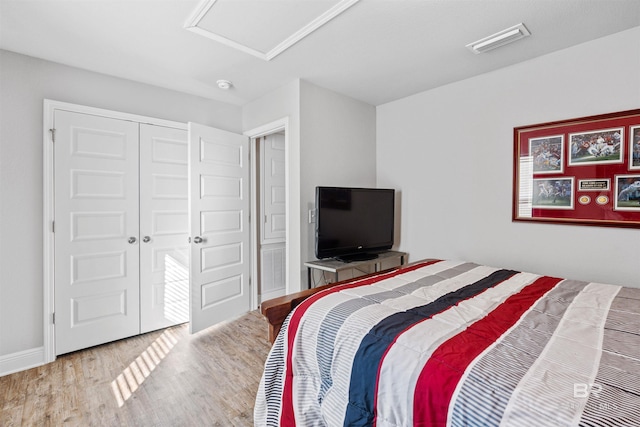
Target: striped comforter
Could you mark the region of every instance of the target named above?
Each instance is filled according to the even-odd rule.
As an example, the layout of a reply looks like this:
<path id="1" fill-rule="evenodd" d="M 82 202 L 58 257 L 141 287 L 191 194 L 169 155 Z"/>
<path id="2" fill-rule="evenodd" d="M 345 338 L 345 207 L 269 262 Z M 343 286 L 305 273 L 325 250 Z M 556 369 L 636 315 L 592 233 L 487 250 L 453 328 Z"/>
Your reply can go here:
<path id="1" fill-rule="evenodd" d="M 256 426 L 488 426 L 640 426 L 640 289 L 562 279 L 460 262 L 431 260 L 404 269 L 337 286 L 313 295 L 290 313 L 268 357 L 256 400 L 254 418 Z"/>

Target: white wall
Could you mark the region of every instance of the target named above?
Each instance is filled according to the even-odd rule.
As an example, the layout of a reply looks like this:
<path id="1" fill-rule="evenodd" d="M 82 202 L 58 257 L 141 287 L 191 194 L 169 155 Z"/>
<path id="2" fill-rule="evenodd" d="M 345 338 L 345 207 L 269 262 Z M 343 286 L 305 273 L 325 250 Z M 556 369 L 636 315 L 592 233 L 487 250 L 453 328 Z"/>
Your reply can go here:
<path id="1" fill-rule="evenodd" d="M 474 78 L 411 96 L 377 107 L 377 185 L 401 189 L 402 204 L 400 248 L 409 252 L 412 260 L 428 257 L 464 259 L 486 264 L 578 279 L 613 283 L 639 287 L 640 230 L 548 224 L 516 223 L 511 222 L 513 127 L 640 108 L 640 27 L 633 29 Z"/>
<path id="2" fill-rule="evenodd" d="M 308 223 L 308 210 L 315 208 L 315 186 L 326 186 L 376 187 L 376 158 L 375 135 L 376 112 L 374 106 L 302 81 L 301 90 L 301 195 L 302 250 L 303 262 L 315 259 L 315 224 Z M 304 274 L 306 282 L 306 268 Z"/>
<path id="3" fill-rule="evenodd" d="M 5 51 L 0 51 L 0 317 L 0 363 L 3 356 L 43 346 L 43 282 L 42 259 L 43 247 L 42 224 L 43 179 L 42 172 L 43 98 L 182 122 L 192 121 L 236 132 L 241 132 L 241 108 L 206 99 L 65 66 Z"/>
<path id="4" fill-rule="evenodd" d="M 291 205 L 287 215 L 291 232 L 288 237 L 289 251 L 290 293 L 307 287 L 306 270 L 303 266 L 304 261 L 314 259 L 314 224 L 308 224 L 308 211 L 314 204 L 316 185 L 375 186 L 375 107 L 370 105 L 300 80 L 296 80 L 281 88 L 243 107 L 243 130 L 248 131 L 284 117 L 289 117 L 289 143 L 290 173 L 295 177 L 289 182 L 295 184 L 289 187 Z"/>

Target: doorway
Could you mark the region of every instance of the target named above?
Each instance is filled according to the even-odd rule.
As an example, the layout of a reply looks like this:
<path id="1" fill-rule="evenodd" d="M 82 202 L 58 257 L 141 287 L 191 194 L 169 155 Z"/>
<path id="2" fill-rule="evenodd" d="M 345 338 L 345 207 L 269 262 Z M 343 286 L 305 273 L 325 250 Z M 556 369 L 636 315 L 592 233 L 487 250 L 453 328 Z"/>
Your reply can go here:
<path id="1" fill-rule="evenodd" d="M 258 273 L 256 282 L 260 302 L 284 295 L 286 290 L 285 274 L 286 270 L 286 198 L 285 157 L 286 151 L 284 130 L 257 138 L 255 143 L 258 160 L 256 164 L 257 168 L 255 176 L 258 181 L 255 185 L 259 192 L 256 202 L 257 210 L 256 222 L 257 232 L 257 255 L 256 260 Z"/>
<path id="2" fill-rule="evenodd" d="M 289 209 L 289 183 L 290 178 L 288 161 L 289 157 L 288 119 L 284 118 L 244 133 L 251 138 L 252 177 L 251 216 L 257 220 L 251 222 L 252 246 L 252 258 L 257 261 L 252 264 L 252 275 L 255 279 L 253 290 L 253 307 L 257 308 L 263 301 L 289 293 L 289 242 L 288 237 L 290 232 Z"/>

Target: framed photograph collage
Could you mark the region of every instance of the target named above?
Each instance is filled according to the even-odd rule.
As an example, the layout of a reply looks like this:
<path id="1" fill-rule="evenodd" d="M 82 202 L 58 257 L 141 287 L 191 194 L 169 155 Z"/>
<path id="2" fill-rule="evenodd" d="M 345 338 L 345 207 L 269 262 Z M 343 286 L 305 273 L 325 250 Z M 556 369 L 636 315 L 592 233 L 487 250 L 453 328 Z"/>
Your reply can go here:
<path id="1" fill-rule="evenodd" d="M 513 220 L 640 228 L 640 109 L 514 128 L 514 157 Z"/>

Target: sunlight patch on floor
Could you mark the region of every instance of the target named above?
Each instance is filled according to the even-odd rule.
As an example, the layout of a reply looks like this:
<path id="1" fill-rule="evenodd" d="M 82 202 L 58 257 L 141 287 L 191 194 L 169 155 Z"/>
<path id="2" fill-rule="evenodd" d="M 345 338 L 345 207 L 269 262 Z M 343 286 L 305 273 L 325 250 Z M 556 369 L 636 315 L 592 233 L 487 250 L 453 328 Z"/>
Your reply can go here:
<path id="1" fill-rule="evenodd" d="M 128 367 L 123 370 L 111 384 L 111 388 L 119 408 L 122 407 L 128 399 L 130 399 L 143 382 L 150 376 L 153 371 L 174 347 L 178 340 L 173 332 L 167 329 L 136 358 Z"/>

